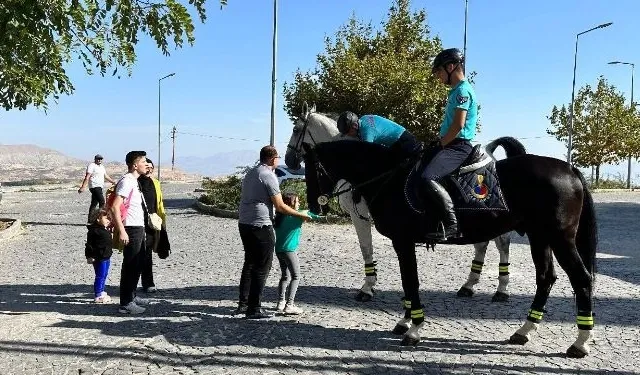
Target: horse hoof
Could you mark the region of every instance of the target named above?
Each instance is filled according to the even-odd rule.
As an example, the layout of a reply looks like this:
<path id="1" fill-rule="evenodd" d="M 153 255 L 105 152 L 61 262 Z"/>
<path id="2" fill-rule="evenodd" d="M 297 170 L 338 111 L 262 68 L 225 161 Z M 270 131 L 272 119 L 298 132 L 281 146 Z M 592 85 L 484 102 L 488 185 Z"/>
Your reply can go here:
<path id="1" fill-rule="evenodd" d="M 510 337 L 509 342 L 511 344 L 520 345 L 524 345 L 530 340 L 525 336 L 521 335 L 517 333 L 515 333 Z"/>
<path id="2" fill-rule="evenodd" d="M 507 302 L 509 299 L 509 294 L 502 292 L 496 292 L 492 298 L 492 302 Z"/>
<path id="3" fill-rule="evenodd" d="M 361 291 L 359 291 L 357 295 L 355 297 L 356 300 L 360 302 L 367 302 L 371 300 L 372 298 L 372 296 L 368 294 Z"/>
<path id="4" fill-rule="evenodd" d="M 397 324 L 392 331 L 393 334 L 398 335 L 403 335 L 408 331 L 409 327 L 403 325 Z"/>
<path id="5" fill-rule="evenodd" d="M 573 345 L 567 349 L 566 353 L 567 357 L 572 358 L 583 358 L 589 354 L 585 352 L 578 348 L 574 345 Z"/>
<path id="6" fill-rule="evenodd" d="M 415 346 L 420 342 L 420 338 L 415 338 L 407 336 L 404 336 L 404 337 L 401 343 L 402 346 Z"/>
<path id="7" fill-rule="evenodd" d="M 457 296 L 460 297 L 472 297 L 474 293 L 473 290 L 470 289 L 465 287 L 461 287 L 457 293 Z"/>

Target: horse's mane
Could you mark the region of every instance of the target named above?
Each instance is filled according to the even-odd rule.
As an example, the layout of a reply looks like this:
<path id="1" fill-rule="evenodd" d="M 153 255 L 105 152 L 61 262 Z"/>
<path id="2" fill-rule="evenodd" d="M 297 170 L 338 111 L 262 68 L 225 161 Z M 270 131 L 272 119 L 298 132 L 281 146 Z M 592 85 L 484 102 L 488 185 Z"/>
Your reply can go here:
<path id="1" fill-rule="evenodd" d="M 329 142 L 321 143 L 316 146 L 316 151 L 321 159 L 337 166 L 344 164 L 344 160 L 349 160 L 351 164 L 353 161 L 364 170 L 372 170 L 367 173 L 376 173 L 381 170 L 387 170 L 396 166 L 398 162 L 397 158 L 388 147 L 373 143 L 346 139 L 334 142 Z"/>
<path id="2" fill-rule="evenodd" d="M 331 119 L 332 120 L 337 122 L 337 120 L 339 117 L 339 113 L 333 112 L 312 112 L 314 113 Z"/>

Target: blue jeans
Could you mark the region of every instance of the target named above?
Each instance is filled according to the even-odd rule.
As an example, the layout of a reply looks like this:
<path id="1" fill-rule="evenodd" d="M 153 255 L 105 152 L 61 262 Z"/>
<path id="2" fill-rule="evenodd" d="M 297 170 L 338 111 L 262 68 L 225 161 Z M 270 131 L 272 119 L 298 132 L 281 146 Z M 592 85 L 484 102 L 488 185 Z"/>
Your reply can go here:
<path id="1" fill-rule="evenodd" d="M 101 296 L 101 295 L 104 290 L 110 266 L 110 260 L 108 257 L 107 259 L 99 260 L 94 261 L 93 266 L 95 271 L 94 292 L 96 298 Z"/>

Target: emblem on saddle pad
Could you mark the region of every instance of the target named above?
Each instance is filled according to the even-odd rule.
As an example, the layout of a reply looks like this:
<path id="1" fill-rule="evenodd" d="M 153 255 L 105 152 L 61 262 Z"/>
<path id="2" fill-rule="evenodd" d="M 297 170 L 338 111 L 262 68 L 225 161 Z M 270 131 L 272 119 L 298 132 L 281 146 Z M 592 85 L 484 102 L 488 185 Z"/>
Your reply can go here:
<path id="1" fill-rule="evenodd" d="M 477 183 L 476 184 L 471 191 L 471 195 L 477 199 L 481 200 L 485 200 L 489 195 L 489 190 L 486 184 L 484 184 L 484 176 L 477 173 L 476 178 Z"/>

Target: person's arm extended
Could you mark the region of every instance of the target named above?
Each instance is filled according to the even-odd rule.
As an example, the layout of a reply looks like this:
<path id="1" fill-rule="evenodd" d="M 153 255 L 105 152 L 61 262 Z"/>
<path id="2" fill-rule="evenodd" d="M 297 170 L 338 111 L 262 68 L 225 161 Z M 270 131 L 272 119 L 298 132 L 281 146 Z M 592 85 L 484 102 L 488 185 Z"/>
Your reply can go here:
<path id="1" fill-rule="evenodd" d="M 105 172 L 105 180 L 106 180 L 112 184 L 115 184 L 114 180 Z"/>
<path id="2" fill-rule="evenodd" d="M 296 210 L 285 204 L 280 193 L 277 194 L 270 197 L 273 204 L 276 210 L 281 213 L 299 218 L 306 221 L 310 220 L 310 216 L 308 214 L 300 212 Z"/>
<path id="3" fill-rule="evenodd" d="M 82 193 L 86 187 L 90 178 L 91 174 L 88 172 L 87 172 L 83 180 L 79 189 L 78 188 L 78 193 Z"/>

